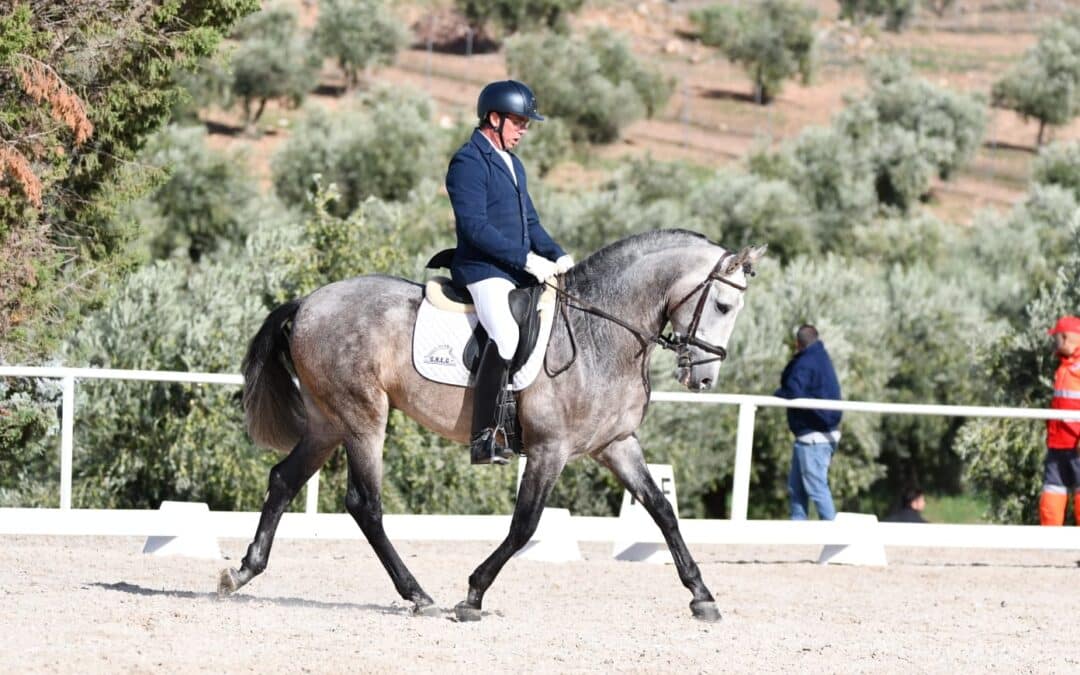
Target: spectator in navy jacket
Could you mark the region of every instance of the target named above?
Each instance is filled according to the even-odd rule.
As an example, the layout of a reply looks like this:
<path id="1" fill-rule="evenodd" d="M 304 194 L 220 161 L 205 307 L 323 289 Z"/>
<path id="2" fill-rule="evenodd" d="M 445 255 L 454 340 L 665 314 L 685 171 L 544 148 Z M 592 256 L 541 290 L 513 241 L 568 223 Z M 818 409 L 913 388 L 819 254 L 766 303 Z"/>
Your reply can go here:
<path id="1" fill-rule="evenodd" d="M 839 426 L 841 418 L 841 411 L 792 408 L 787 408 L 788 425 L 795 437 L 788 486 L 791 520 L 804 520 L 808 518 L 808 501 L 813 501 L 821 520 L 835 519 L 835 510 L 828 482 L 828 469 L 840 438 Z M 841 391 L 833 364 L 813 325 L 801 325 L 796 332 L 796 353 L 783 370 L 780 388 L 775 391 L 775 396 L 789 399 L 808 398 L 841 400 Z"/>
<path id="2" fill-rule="evenodd" d="M 543 228 L 528 192 L 526 174 L 521 161 L 509 151 L 521 141 L 532 121 L 542 121 L 533 92 L 522 82 L 507 80 L 490 83 L 479 94 L 477 109 L 479 124 L 469 140 L 453 155 L 446 177 L 446 186 L 455 216 L 457 243 L 451 268 L 454 283 L 469 290 L 480 322 L 491 339 L 483 350 L 474 383 L 471 455 L 473 464 L 505 463 L 512 454 L 497 438 L 510 362 L 517 348 L 520 331 L 508 305 L 509 292 L 519 286 L 544 281 L 571 268 L 574 262 Z"/>

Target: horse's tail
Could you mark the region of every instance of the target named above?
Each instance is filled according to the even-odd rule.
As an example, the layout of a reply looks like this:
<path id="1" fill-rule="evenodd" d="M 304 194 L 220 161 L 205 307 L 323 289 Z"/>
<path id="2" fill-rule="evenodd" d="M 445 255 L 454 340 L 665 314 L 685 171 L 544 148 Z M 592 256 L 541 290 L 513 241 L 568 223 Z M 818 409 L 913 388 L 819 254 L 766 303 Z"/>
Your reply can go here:
<path id="1" fill-rule="evenodd" d="M 300 306 L 300 300 L 292 300 L 279 306 L 272 311 L 250 343 L 242 365 L 244 380 L 243 405 L 247 432 L 258 445 L 285 451 L 291 450 L 301 436 L 304 423 L 304 408 L 299 389 L 293 379 L 292 364 L 286 325 L 294 318 Z"/>

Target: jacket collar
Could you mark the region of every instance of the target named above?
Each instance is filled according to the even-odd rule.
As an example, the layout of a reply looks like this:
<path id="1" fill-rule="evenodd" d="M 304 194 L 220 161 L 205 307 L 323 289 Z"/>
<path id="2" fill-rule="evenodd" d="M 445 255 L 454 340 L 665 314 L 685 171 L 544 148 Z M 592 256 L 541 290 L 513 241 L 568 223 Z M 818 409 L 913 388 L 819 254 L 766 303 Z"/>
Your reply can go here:
<path id="1" fill-rule="evenodd" d="M 491 157 L 495 152 L 495 148 L 492 142 L 476 127 L 470 140 L 475 145 L 484 153 L 488 161 L 492 163 L 498 168 L 503 171 L 513 184 L 517 185 L 518 183 L 501 157 Z M 512 162 L 516 160 L 515 154 L 507 150 Z M 518 170 L 516 165 L 514 170 Z"/>
<path id="2" fill-rule="evenodd" d="M 807 355 L 813 353 L 819 352 L 824 350 L 824 343 L 820 340 L 818 340 L 813 343 L 797 353 L 800 355 Z"/>

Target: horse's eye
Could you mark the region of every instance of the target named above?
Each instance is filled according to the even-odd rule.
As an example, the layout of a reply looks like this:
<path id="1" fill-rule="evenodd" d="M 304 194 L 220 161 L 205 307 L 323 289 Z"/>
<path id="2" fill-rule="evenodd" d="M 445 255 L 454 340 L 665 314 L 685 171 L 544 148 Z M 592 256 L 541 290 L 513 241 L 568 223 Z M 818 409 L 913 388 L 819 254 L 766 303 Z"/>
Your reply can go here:
<path id="1" fill-rule="evenodd" d="M 729 304 L 721 302 L 717 302 L 716 307 L 717 311 L 722 315 L 726 315 L 728 313 L 732 310 L 732 306 Z"/>

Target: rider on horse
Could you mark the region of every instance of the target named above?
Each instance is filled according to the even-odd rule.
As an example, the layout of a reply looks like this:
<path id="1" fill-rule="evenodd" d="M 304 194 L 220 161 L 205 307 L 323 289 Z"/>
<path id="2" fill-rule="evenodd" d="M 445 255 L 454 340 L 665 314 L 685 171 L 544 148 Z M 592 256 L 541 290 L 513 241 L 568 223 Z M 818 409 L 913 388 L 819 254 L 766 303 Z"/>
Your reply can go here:
<path id="1" fill-rule="evenodd" d="M 531 120 L 542 120 L 532 90 L 521 82 L 510 80 L 488 83 L 479 95 L 477 106 L 479 122 L 470 139 L 452 156 L 445 183 L 455 213 L 457 244 L 451 268 L 454 284 L 470 291 L 479 321 L 490 338 L 483 350 L 475 380 L 471 445 L 472 463 L 477 464 L 505 461 L 512 453 L 495 438 L 500 397 L 507 384 L 509 366 L 519 343 L 519 329 L 509 307 L 508 294 L 516 287 L 544 281 L 573 267 L 573 261 L 542 227 L 527 188 L 525 170 L 520 160 L 510 152 L 525 134 Z"/>

